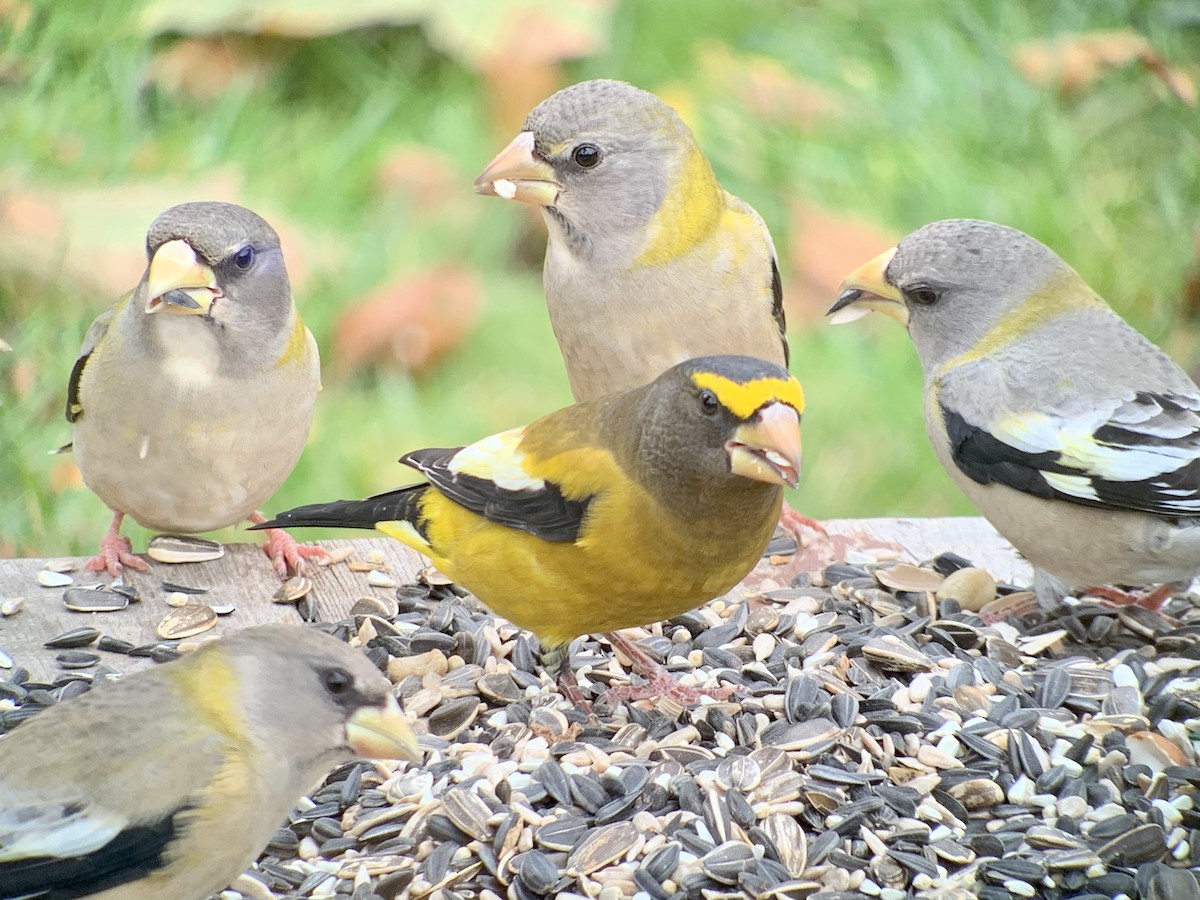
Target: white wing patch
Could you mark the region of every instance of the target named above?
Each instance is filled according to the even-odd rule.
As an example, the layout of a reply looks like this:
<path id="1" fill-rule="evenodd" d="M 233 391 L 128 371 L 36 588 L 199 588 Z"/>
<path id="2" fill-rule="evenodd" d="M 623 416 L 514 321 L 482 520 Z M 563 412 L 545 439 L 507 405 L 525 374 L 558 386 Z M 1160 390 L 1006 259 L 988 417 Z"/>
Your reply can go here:
<path id="1" fill-rule="evenodd" d="M 1050 452 L 1059 454 L 1059 463 L 1092 476 L 1112 481 L 1143 481 L 1167 474 L 1193 462 L 1200 456 L 1200 447 L 1186 442 L 1175 444 L 1113 444 L 1097 441 L 1096 434 L 1103 426 L 1110 425 L 1169 441 L 1168 435 L 1151 434 L 1127 421 L 1122 422 L 1099 416 L 1085 420 L 1070 420 L 1053 418 L 1039 413 L 1026 413 L 1006 417 L 995 424 L 995 436 L 1016 449 L 1032 454 Z M 1189 436 L 1194 432 L 1187 429 L 1181 436 Z"/>
<path id="2" fill-rule="evenodd" d="M 1055 473 L 1041 472 L 1042 476 L 1051 487 L 1062 493 L 1084 499 L 1098 502 L 1099 498 L 1094 485 L 1089 477 L 1085 475 L 1064 475 Z"/>
<path id="3" fill-rule="evenodd" d="M 0 863 L 37 857 L 70 858 L 96 851 L 110 842 L 128 824 L 124 817 L 115 813 L 92 809 L 79 809 L 56 803 L 11 807 L 0 811 Z"/>
<path id="4" fill-rule="evenodd" d="M 1175 394 L 1156 395 L 1145 392 L 1071 418 L 1028 411 L 999 417 L 989 428 L 994 438 L 1019 451 L 1043 460 L 1033 463 L 1052 490 L 1087 501 L 1152 510 L 1165 514 L 1200 512 L 1200 401 L 1200 397 Z M 1047 465 L 1046 454 L 1055 458 Z"/>
<path id="5" fill-rule="evenodd" d="M 527 474 L 523 466 L 525 454 L 518 448 L 524 433 L 523 427 L 491 435 L 463 448 L 448 462 L 447 469 L 451 473 L 471 476 L 490 481 L 500 488 L 515 491 L 545 489 L 545 480 Z"/>

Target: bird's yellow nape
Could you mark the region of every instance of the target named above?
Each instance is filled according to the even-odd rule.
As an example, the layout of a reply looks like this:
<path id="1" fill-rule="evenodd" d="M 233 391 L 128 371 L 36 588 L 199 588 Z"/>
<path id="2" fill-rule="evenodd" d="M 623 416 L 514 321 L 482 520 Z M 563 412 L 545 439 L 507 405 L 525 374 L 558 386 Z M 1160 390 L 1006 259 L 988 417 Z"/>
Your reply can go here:
<path id="1" fill-rule="evenodd" d="M 772 402 L 781 402 L 793 408 L 797 414 L 804 412 L 804 399 L 802 387 L 795 378 L 784 379 L 772 377 L 760 378 L 745 382 L 737 382 L 711 372 L 696 372 L 691 377 L 696 387 L 709 389 L 715 393 L 719 401 L 738 419 L 749 419 L 761 408 Z"/>
<path id="2" fill-rule="evenodd" d="M 908 319 L 908 309 L 899 290 L 886 280 L 886 270 L 898 248 L 893 247 L 868 262 L 850 274 L 842 283 L 837 300 L 827 313 L 832 324 L 844 324 L 861 318 L 871 312 L 879 312 L 907 325 Z"/>

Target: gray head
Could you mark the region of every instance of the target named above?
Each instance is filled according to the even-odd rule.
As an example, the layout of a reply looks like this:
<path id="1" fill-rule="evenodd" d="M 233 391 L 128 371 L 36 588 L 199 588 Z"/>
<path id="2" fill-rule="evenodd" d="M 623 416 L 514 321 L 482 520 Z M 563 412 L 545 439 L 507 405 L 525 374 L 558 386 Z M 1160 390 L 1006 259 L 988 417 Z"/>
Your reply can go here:
<path id="1" fill-rule="evenodd" d="M 981 220 L 955 219 L 936 222 L 910 233 L 898 245 L 852 273 L 843 284 L 841 296 L 830 312 L 836 324 L 876 310 L 905 322 L 926 370 L 976 347 L 984 336 L 998 327 L 1011 327 L 1017 334 L 1070 310 L 1103 303 L 1065 262 L 1041 242 L 1013 228 Z"/>
<path id="2" fill-rule="evenodd" d="M 668 105 L 654 95 L 620 81 L 595 80 L 569 86 L 546 99 L 528 115 L 520 135 L 494 159 L 475 183 L 481 193 L 503 196 L 543 206 L 549 225 L 560 229 L 573 253 L 622 263 L 643 247 L 645 229 L 687 163 L 699 167 L 687 177 L 699 177 L 719 189 L 690 129 Z M 496 185 L 507 181 L 511 188 Z"/>
<path id="3" fill-rule="evenodd" d="M 783 485 L 796 485 L 801 463 L 800 419 L 804 403 L 801 385 L 781 367 L 757 358 L 727 355 L 693 359 L 669 369 L 648 385 L 598 402 L 607 404 L 607 426 L 624 462 L 641 483 L 664 500 L 666 507 L 693 515 L 711 514 L 713 504 L 738 504 L 750 496 L 759 496 L 764 504 L 774 501 Z M 754 515 L 753 507 L 742 512 Z"/>
<path id="4" fill-rule="evenodd" d="M 354 754 L 413 758 L 416 742 L 392 697 L 390 683 L 361 650 L 308 626 L 270 625 L 243 629 L 222 638 L 219 652 L 235 671 L 249 721 L 261 729 L 263 741 L 277 741 L 283 736 L 305 765 L 327 766 Z"/>
<path id="5" fill-rule="evenodd" d="M 161 728 L 167 735 L 179 735 L 214 719 L 244 736 L 254 750 L 273 759 L 267 775 L 297 796 L 337 763 L 356 754 L 382 758 L 417 759 L 416 741 L 386 679 L 361 651 L 315 629 L 299 625 L 268 625 L 238 630 L 173 661 L 100 686 L 73 700 L 52 707 L 0 741 L 0 759 L 7 771 L 24 758 L 23 768 L 65 784 L 85 776 L 98 793 L 126 794 L 129 780 L 145 777 L 147 771 L 178 767 L 171 747 L 153 738 L 159 717 L 167 717 Z M 96 771 L 95 754 L 115 745 L 134 749 L 135 770 L 125 763 Z M 53 748 L 57 764 L 42 763 L 39 753 Z"/>
<path id="6" fill-rule="evenodd" d="M 262 218 L 244 207 L 220 202 L 193 202 L 175 206 L 162 213 L 151 225 L 146 240 L 148 267 L 134 304 L 140 315 L 142 336 L 161 337 L 161 328 L 185 326 L 213 333 L 222 347 L 221 365 L 228 375 L 255 372 L 265 359 L 277 359 L 291 335 L 293 316 L 292 296 L 277 232 Z"/>

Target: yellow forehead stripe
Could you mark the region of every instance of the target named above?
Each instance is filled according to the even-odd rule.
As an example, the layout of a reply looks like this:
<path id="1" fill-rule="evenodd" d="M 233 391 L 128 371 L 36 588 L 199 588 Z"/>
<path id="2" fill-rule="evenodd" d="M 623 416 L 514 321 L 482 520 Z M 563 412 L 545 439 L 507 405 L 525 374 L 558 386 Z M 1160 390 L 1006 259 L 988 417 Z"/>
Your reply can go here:
<path id="1" fill-rule="evenodd" d="M 802 387 L 795 378 L 784 379 L 769 377 L 741 383 L 710 372 L 699 372 L 690 376 L 698 388 L 706 388 L 714 392 L 722 404 L 738 419 L 748 419 L 766 404 L 775 401 L 783 402 L 801 414 L 804 409 L 804 399 Z"/>

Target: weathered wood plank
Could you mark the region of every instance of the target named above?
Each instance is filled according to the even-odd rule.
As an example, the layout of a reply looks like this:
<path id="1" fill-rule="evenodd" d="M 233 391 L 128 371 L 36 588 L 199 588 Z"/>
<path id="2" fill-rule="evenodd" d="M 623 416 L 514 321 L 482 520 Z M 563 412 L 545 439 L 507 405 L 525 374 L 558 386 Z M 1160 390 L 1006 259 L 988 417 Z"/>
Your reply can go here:
<path id="1" fill-rule="evenodd" d="M 24 609 L 15 616 L 0 619 L 0 647 L 37 678 L 51 680 L 59 673 L 54 651 L 43 648 L 44 641 L 80 625 L 90 625 L 111 636 L 142 645 L 156 640 L 155 627 L 168 611 L 162 582 L 209 589 L 201 599 L 235 602 L 236 612 L 219 620 L 211 635 L 258 624 L 301 621 L 294 606 L 273 603 L 270 599 L 280 582 L 258 544 L 228 544 L 224 558 L 208 563 L 176 565 L 153 563 L 152 574 L 130 573 L 129 578 L 144 600 L 116 613 L 77 613 L 64 608 L 61 588 L 41 588 L 36 573 L 45 566 L 46 559 L 0 559 L 0 598 L 25 597 Z M 835 520 L 824 522 L 830 538 L 818 540 L 783 565 L 760 564 L 734 594 L 740 596 L 761 586 L 765 578 L 783 585 L 797 572 L 817 570 L 831 562 L 844 560 L 847 551 L 883 547 L 895 549 L 907 561 L 918 562 L 950 549 L 970 559 L 1004 582 L 1027 583 L 1030 569 L 983 519 L 973 518 Z M 318 618 L 329 622 L 345 618 L 356 600 L 366 595 L 388 595 L 393 589 L 371 587 L 366 573 L 351 571 L 344 562 L 327 567 L 311 567 Z M 427 560 L 384 536 L 320 542 L 328 551 L 349 545 L 355 552 L 351 559 L 365 560 L 372 551 L 382 552 L 387 570 L 398 584 L 413 583 Z M 151 664 L 146 660 L 105 653 L 106 661 L 127 673 Z M 83 571 L 80 558 L 74 576 L 81 585 L 110 579 Z"/>
<path id="2" fill-rule="evenodd" d="M 37 678 L 52 678 L 59 672 L 54 651 L 43 648 L 43 642 L 72 628 L 89 625 L 106 634 L 141 645 L 157 640 L 156 627 L 169 610 L 162 582 L 209 589 L 207 594 L 196 597 L 199 602 L 234 602 L 238 608 L 231 615 L 220 618 L 211 635 L 258 624 L 300 622 L 295 606 L 270 601 L 281 582 L 258 544 L 228 544 L 223 558 L 211 562 L 174 565 L 152 562 L 152 573 L 129 572 L 126 579 L 136 587 L 143 601 L 114 613 L 81 613 L 68 610 L 62 603 L 63 588 L 44 588 L 37 583 L 37 574 L 47 559 L 0 559 L 0 598 L 25 597 L 25 605 L 18 615 L 0 619 L 0 647 Z M 329 621 L 343 619 L 358 598 L 372 594 L 385 595 L 395 590 L 369 586 L 366 573 L 351 571 L 345 563 L 325 567 L 311 566 L 318 619 Z M 351 545 L 355 559 L 365 560 L 371 551 L 382 551 L 388 572 L 398 584 L 411 583 L 427 562 L 414 552 L 392 540 L 381 536 L 351 540 L 335 540 L 320 542 L 327 551 Z M 142 659 L 104 652 L 105 661 L 128 673 L 151 663 Z M 107 583 L 112 579 L 82 570 L 84 559 L 75 559 L 78 569 L 72 574 L 78 584 Z"/>

